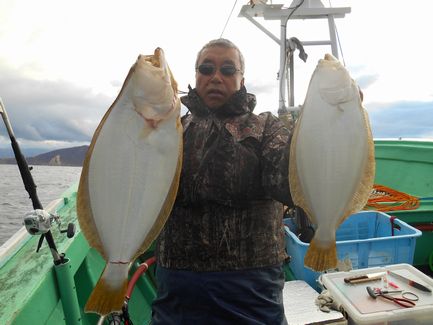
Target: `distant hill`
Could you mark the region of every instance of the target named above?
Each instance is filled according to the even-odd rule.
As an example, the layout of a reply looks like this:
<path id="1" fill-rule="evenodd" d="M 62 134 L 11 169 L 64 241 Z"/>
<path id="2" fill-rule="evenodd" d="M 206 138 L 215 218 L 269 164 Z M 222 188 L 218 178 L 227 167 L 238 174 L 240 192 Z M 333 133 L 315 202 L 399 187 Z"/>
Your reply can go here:
<path id="1" fill-rule="evenodd" d="M 40 165 L 63 166 L 82 166 L 87 151 L 89 146 L 86 145 L 82 146 L 60 149 L 37 155 L 33 157 L 25 157 L 29 165 Z M 0 164 L 15 164 L 16 162 L 14 158 L 0 158 Z"/>
<path id="2" fill-rule="evenodd" d="M 46 152 L 48 151 L 41 148 L 21 148 L 23 154 L 27 157 L 32 157 Z M 11 146 L 10 145 L 6 148 L 0 148 L 0 159 L 3 158 L 9 158 L 14 157 L 14 154 Z"/>

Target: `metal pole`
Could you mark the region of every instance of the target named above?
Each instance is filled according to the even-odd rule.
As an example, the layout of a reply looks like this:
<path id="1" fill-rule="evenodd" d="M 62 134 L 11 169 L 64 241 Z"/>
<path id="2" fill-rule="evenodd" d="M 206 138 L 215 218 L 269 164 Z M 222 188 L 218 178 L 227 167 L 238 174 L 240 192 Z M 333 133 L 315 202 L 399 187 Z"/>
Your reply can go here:
<path id="1" fill-rule="evenodd" d="M 287 20 L 285 16 L 281 19 L 280 42 L 280 59 L 279 82 L 279 104 L 278 115 L 287 113 L 287 108 L 285 104 L 285 84 L 286 80 L 285 76 L 286 56 L 286 28 Z"/>
<path id="2" fill-rule="evenodd" d="M 264 27 L 256 21 L 256 20 L 246 13 L 244 13 L 244 17 L 246 18 L 257 27 L 261 30 L 278 44 L 280 45 L 280 40 L 274 35 Z"/>
<path id="3" fill-rule="evenodd" d="M 338 53 L 337 41 L 336 36 L 335 23 L 334 18 L 332 15 L 328 15 L 328 22 L 330 38 L 332 53 L 334 57 L 338 59 L 339 58 Z"/>
<path id="4" fill-rule="evenodd" d="M 289 54 L 289 67 L 290 71 L 289 78 L 289 92 L 288 96 L 289 100 L 289 107 L 293 108 L 295 104 L 294 93 L 294 54 L 293 56 L 294 51 L 291 50 Z"/>

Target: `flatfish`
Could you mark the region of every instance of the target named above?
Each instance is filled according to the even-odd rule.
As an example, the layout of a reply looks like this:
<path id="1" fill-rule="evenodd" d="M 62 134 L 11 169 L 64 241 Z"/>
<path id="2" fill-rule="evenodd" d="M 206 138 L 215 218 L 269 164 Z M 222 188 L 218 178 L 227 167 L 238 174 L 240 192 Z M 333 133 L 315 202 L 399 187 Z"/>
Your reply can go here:
<path id="1" fill-rule="evenodd" d="M 119 94 L 102 119 L 94 134 L 84 162 L 78 190 L 77 210 L 80 226 L 87 240 L 106 260 L 107 264 L 84 309 L 103 315 L 121 310 L 127 287 L 129 265 L 151 245 L 163 226 L 172 208 L 178 189 L 182 158 L 182 128 L 180 120 L 180 101 L 177 95 L 177 84 L 169 68 L 162 49 L 157 48 L 152 55 L 140 55 L 129 71 Z"/>
<path id="2" fill-rule="evenodd" d="M 342 64 L 330 54 L 326 54 L 318 63 L 310 81 L 305 100 L 298 120 L 296 124 L 290 150 L 289 180 L 291 193 L 295 204 L 303 209 L 315 227 L 315 234 L 305 255 L 304 265 L 316 271 L 323 271 L 337 266 L 337 258 L 335 232 L 338 227 L 348 216 L 362 209 L 367 202 L 373 186 L 375 170 L 374 145 L 367 113 L 362 104 L 358 87 Z"/>

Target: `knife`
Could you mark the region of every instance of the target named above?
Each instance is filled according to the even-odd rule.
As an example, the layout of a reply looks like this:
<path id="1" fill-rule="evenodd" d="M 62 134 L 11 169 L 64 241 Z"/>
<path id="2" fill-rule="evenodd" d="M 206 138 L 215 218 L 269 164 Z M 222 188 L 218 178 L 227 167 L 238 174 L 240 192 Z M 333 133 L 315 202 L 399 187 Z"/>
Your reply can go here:
<path id="1" fill-rule="evenodd" d="M 359 283 L 374 281 L 379 280 L 387 273 L 385 272 L 380 272 L 376 273 L 366 274 L 356 276 L 348 277 L 344 278 L 344 282 L 352 284 Z"/>
<path id="2" fill-rule="evenodd" d="M 394 272 L 387 270 L 388 274 L 397 278 L 403 281 L 408 284 L 408 285 L 423 291 L 426 292 L 430 292 L 431 294 L 432 290 L 431 289 L 415 281 L 405 277 L 401 275 Z"/>

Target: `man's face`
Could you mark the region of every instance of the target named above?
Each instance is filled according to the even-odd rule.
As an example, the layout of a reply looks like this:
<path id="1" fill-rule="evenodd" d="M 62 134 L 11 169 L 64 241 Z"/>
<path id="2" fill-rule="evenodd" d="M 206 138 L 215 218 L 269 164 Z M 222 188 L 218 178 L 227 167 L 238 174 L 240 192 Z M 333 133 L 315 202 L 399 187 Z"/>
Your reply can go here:
<path id="1" fill-rule="evenodd" d="M 203 73 L 197 69 L 196 74 L 196 89 L 198 94 L 207 106 L 212 109 L 218 108 L 225 104 L 231 96 L 242 87 L 244 83 L 243 74 L 239 71 L 240 67 L 240 62 L 239 55 L 236 49 L 217 46 L 213 46 L 203 50 L 198 60 L 198 67 L 204 65 Z M 232 70 L 236 71 L 232 74 L 228 73 Z M 221 71 L 221 66 L 224 69 Z"/>

